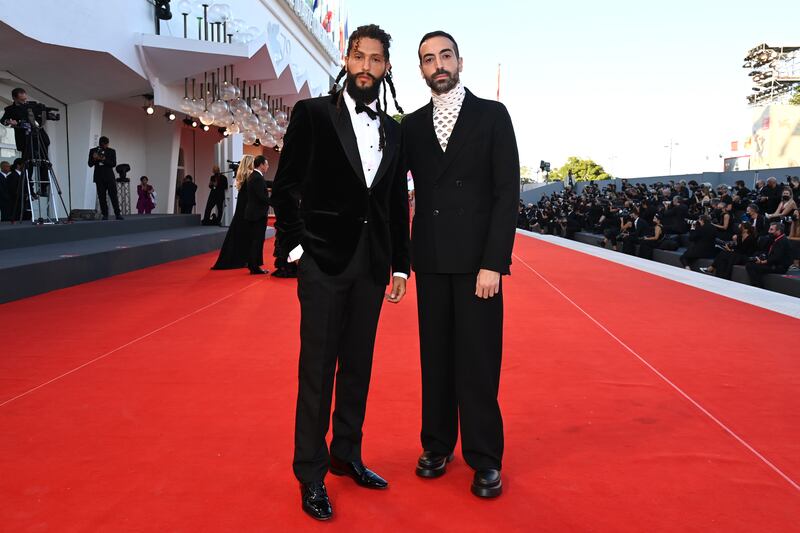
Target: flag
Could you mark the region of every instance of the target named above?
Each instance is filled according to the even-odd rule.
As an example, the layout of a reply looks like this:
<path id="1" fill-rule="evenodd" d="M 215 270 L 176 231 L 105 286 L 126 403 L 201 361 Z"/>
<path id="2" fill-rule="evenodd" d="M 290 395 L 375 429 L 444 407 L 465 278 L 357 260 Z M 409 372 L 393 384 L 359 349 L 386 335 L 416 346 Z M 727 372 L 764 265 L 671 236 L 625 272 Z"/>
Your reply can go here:
<path id="1" fill-rule="evenodd" d="M 346 18 L 344 30 L 345 39 L 346 37 L 348 40 L 350 35 L 348 27 L 349 19 L 349 13 L 348 16 Z"/>
<path id="2" fill-rule="evenodd" d="M 322 26 L 325 31 L 330 33 L 331 31 L 331 22 L 333 14 L 332 11 L 326 11 L 328 12 L 324 14 L 322 21 Z"/>
<path id="3" fill-rule="evenodd" d="M 318 9 L 319 5 L 319 0 L 313 0 L 312 11 L 313 12 L 314 12 Z M 308 0 L 310 1 L 312 0 Z"/>

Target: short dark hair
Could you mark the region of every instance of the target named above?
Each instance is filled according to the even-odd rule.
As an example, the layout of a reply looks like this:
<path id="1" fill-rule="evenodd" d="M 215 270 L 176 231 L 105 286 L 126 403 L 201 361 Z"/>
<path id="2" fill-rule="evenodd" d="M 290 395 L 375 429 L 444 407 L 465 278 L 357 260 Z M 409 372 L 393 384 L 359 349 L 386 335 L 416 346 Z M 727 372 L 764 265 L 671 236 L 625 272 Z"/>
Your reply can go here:
<path id="1" fill-rule="evenodd" d="M 108 137 L 105 136 L 101 136 L 98 141 L 100 145 L 109 143 L 109 141 Z"/>
<path id="2" fill-rule="evenodd" d="M 13 99 L 16 99 L 19 95 L 20 94 L 27 94 L 26 90 L 22 88 L 14 88 L 11 93 Z"/>
<path id="3" fill-rule="evenodd" d="M 193 179 L 192 175 L 186 175 L 184 180 L 193 181 Z"/>
<path id="4" fill-rule="evenodd" d="M 758 204 L 752 203 L 747 206 L 758 214 L 760 211 Z"/>
<path id="5" fill-rule="evenodd" d="M 147 180 L 149 183 L 149 178 L 146 176 L 141 176 L 140 178 L 140 182 L 144 180 Z"/>
<path id="6" fill-rule="evenodd" d="M 259 155 L 254 159 L 253 166 L 254 169 L 266 163 L 266 159 L 263 155 Z"/>
<path id="7" fill-rule="evenodd" d="M 773 225 L 780 233 L 784 233 L 785 231 L 785 226 L 782 222 L 776 221 L 770 224 L 771 228 Z"/>
<path id="8" fill-rule="evenodd" d="M 421 62 L 422 58 L 420 51 L 421 46 L 428 40 L 435 37 L 444 37 L 450 40 L 453 44 L 454 48 L 454 52 L 457 58 L 460 58 L 459 49 L 457 43 L 453 37 L 448 33 L 441 30 L 430 32 L 424 35 L 421 40 L 418 47 L 418 55 Z"/>

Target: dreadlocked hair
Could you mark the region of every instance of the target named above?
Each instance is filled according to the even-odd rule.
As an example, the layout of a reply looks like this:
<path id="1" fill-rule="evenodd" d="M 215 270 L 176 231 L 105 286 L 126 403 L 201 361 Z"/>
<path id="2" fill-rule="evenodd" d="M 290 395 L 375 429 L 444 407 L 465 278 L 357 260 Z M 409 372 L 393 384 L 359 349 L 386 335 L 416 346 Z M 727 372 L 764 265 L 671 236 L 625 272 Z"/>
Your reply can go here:
<path id="1" fill-rule="evenodd" d="M 384 57 L 388 63 L 390 56 L 391 36 L 377 25 L 371 24 L 358 27 L 349 37 L 346 56 L 350 56 L 354 49 L 358 50 L 358 44 L 361 38 L 370 38 L 380 41 L 383 47 Z M 400 113 L 405 113 L 397 101 L 396 92 L 392 78 L 391 69 L 387 71 L 381 82 L 384 91 L 383 98 L 383 109 L 381 109 L 380 97 L 376 103 L 379 116 L 388 110 L 387 92 L 391 92 L 395 106 Z M 347 67 L 343 66 L 329 92 L 332 95 L 339 91 L 336 106 L 340 111 L 344 92 L 347 82 L 346 80 L 340 92 L 339 82 L 347 75 Z M 379 118 L 379 149 L 384 150 L 386 143 L 386 135 L 383 120 Z"/>

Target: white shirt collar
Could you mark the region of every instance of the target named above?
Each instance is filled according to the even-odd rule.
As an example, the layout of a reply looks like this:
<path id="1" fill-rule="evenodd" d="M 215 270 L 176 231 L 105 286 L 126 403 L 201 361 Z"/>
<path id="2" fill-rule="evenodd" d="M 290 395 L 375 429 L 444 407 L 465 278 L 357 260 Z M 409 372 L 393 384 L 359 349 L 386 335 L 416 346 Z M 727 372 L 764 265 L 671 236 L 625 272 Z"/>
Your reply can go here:
<path id="1" fill-rule="evenodd" d="M 351 116 L 356 116 L 356 109 L 355 111 L 356 104 L 355 100 L 350 96 L 346 89 L 344 89 L 344 99 Z M 377 98 L 370 103 L 365 105 L 377 113 Z"/>

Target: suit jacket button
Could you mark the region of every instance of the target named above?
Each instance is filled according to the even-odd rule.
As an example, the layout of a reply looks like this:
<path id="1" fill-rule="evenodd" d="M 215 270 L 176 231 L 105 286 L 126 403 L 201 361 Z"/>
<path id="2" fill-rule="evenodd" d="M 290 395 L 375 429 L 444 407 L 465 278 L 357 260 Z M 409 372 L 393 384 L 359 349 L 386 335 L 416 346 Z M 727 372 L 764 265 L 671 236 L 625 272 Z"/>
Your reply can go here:
<path id="1" fill-rule="evenodd" d="M 462 180 L 456 180 L 455 184 L 456 184 L 457 187 L 461 187 L 463 183 Z"/>
<path id="2" fill-rule="evenodd" d="M 434 217 L 439 215 L 439 211 L 440 210 L 436 209 L 433 212 Z"/>

